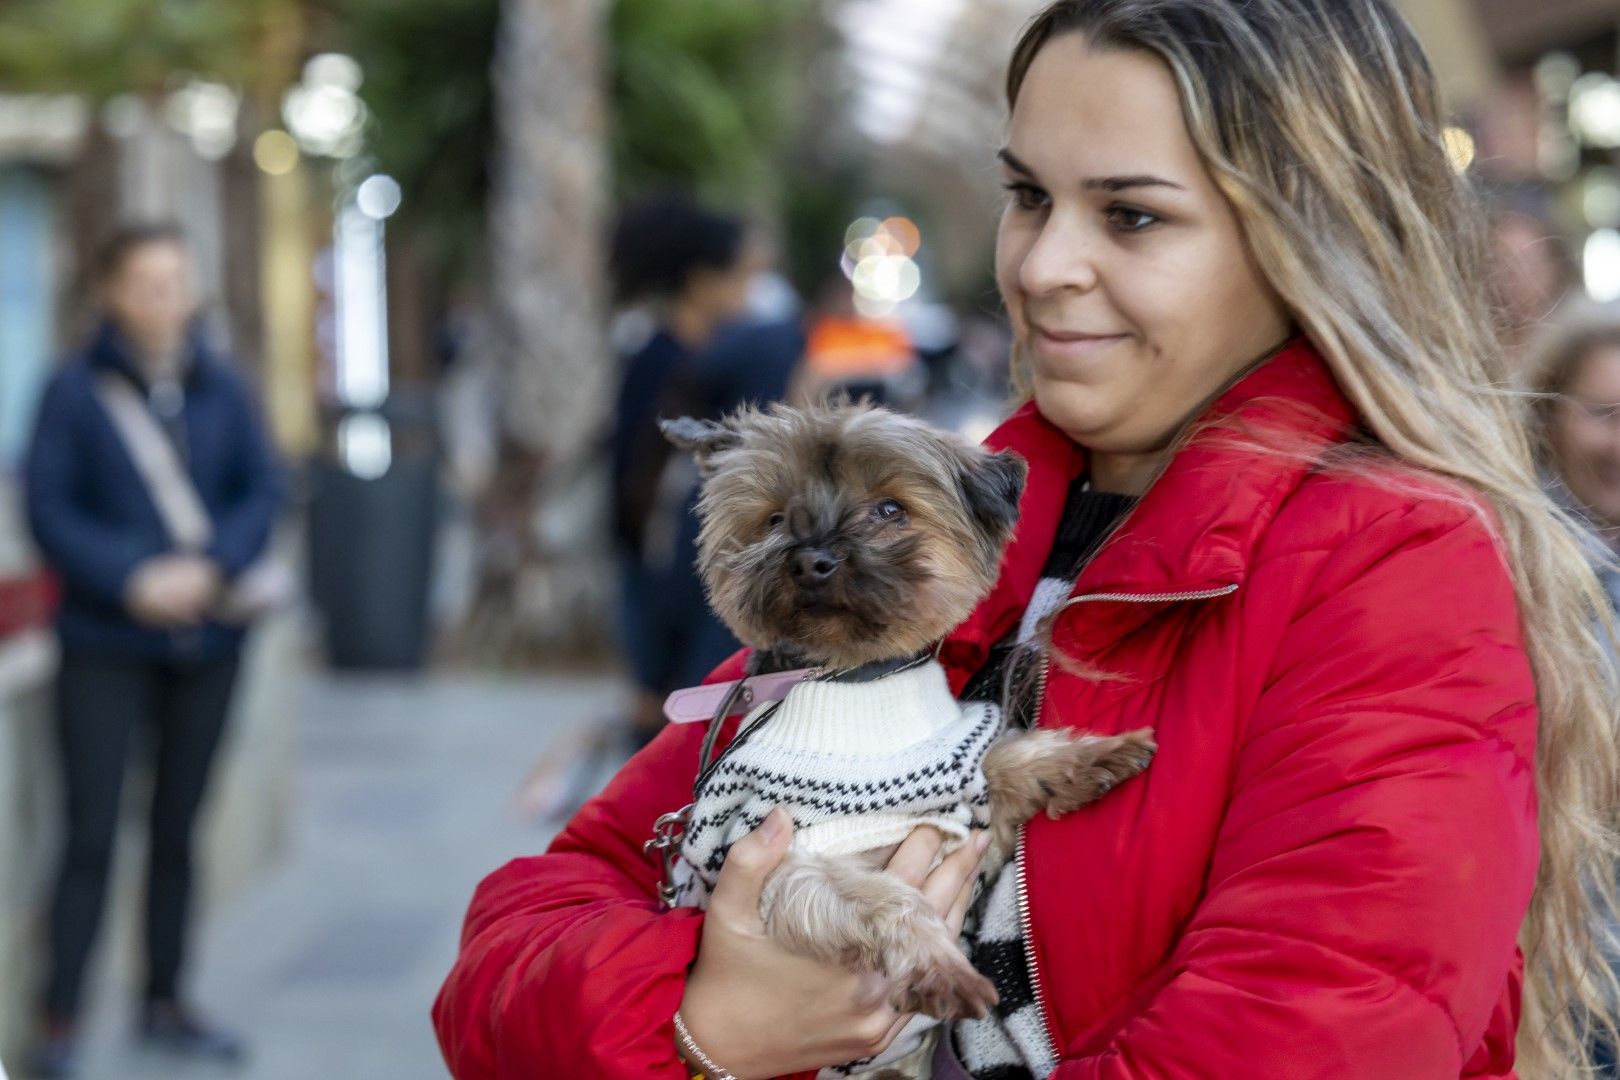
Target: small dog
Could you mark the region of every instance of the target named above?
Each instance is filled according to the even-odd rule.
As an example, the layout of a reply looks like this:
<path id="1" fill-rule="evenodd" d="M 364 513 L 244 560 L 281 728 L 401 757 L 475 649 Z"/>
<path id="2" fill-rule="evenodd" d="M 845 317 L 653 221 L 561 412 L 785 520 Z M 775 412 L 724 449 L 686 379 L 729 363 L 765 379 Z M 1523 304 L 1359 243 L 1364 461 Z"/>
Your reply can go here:
<path id="1" fill-rule="evenodd" d="M 1016 519 L 1027 468 L 1020 458 L 968 445 L 922 422 L 867 405 L 836 404 L 805 408 L 744 409 L 720 422 L 680 419 L 662 424 L 667 438 L 695 455 L 703 476 L 698 564 L 713 609 L 747 646 L 821 668 L 818 676 L 793 687 L 779 705 L 754 709 L 697 794 L 676 868 L 679 905 L 703 906 L 729 847 L 779 804 L 795 818 L 793 849 L 764 887 L 761 914 L 771 935 L 794 952 L 887 976 L 897 1011 L 939 1018 L 985 1015 L 997 996 L 920 891 L 882 870 L 901 840 L 920 824 L 932 824 L 948 838 L 941 857 L 982 827 L 992 831 L 983 880 L 1008 859 L 1022 823 L 1042 809 L 1054 817 L 1084 805 L 1148 766 L 1155 749 L 1149 730 L 1104 738 L 1051 729 L 1005 731 L 996 705 L 955 701 L 932 649 L 971 612 L 993 584 Z M 878 1057 L 823 1071 L 830 1077 L 886 1067 L 903 1077 L 926 1057 L 925 1020 Z"/>

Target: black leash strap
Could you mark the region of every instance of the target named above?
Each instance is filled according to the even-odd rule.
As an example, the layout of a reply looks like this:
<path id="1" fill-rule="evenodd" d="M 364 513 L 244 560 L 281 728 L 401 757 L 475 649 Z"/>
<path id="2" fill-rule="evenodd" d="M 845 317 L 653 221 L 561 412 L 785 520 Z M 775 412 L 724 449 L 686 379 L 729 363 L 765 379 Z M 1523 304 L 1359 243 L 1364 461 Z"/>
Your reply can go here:
<path id="1" fill-rule="evenodd" d="M 746 710 L 752 702 L 752 691 L 747 685 L 749 679 L 760 672 L 759 654 L 750 654 L 745 675 L 733 685 L 712 717 L 701 748 L 698 772 L 694 783 L 692 801 L 681 809 L 663 814 L 654 823 L 653 836 L 643 844 L 644 854 L 659 853 L 663 876 L 657 893 L 665 909 L 673 907 L 677 894 L 674 871 L 685 832 L 701 790 L 720 761 L 774 714 L 780 702 L 776 703 L 755 722 L 739 732 L 717 760 L 713 755 L 725 720 L 740 702 Z"/>

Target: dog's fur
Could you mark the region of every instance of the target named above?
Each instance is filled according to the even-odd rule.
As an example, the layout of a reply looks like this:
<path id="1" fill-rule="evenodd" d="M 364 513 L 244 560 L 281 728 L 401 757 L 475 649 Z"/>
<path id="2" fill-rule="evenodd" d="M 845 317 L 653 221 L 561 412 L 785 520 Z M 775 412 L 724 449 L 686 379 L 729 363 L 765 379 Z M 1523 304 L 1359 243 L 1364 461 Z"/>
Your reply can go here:
<path id="1" fill-rule="evenodd" d="M 1017 517 L 1027 467 L 1016 455 L 974 448 L 918 420 L 869 406 L 841 403 L 807 408 L 744 409 L 720 422 L 681 419 L 663 424 L 670 441 L 694 453 L 705 477 L 700 499 L 699 567 L 714 610 L 746 645 L 838 669 L 903 658 L 928 649 L 966 617 L 994 583 Z M 992 984 L 972 968 L 945 924 L 918 890 L 882 870 L 893 848 L 852 856 L 791 855 L 768 881 L 761 910 L 772 936 L 797 953 L 885 974 L 892 980 L 895 1009 L 942 1017 L 983 1016 L 997 998 Z M 1004 734 L 984 759 L 993 840 L 985 866 L 995 868 L 1010 855 L 1020 826 L 1041 809 L 1055 817 L 1099 797 L 1149 764 L 1155 747 L 1148 730 L 1103 739 L 1051 728 Z M 805 572 L 806 561 L 832 567 L 824 576 Z"/>

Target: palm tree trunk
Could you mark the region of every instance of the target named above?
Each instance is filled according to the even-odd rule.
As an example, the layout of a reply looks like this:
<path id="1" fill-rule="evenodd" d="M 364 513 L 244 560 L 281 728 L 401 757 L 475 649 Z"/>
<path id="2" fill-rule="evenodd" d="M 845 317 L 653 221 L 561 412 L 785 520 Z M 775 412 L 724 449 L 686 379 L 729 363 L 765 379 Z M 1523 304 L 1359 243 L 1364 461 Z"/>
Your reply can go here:
<path id="1" fill-rule="evenodd" d="M 499 662 L 527 665 L 593 649 L 604 640 L 611 581 L 609 553 L 605 551 L 605 478 L 597 451 L 607 410 L 612 367 L 606 334 L 604 242 L 609 187 L 603 49 L 605 10 L 600 0 L 505 0 L 493 68 L 498 134 L 489 216 L 491 264 L 491 339 L 500 390 L 500 451 L 494 477 L 479 508 L 482 548 L 478 587 L 456 651 Z"/>

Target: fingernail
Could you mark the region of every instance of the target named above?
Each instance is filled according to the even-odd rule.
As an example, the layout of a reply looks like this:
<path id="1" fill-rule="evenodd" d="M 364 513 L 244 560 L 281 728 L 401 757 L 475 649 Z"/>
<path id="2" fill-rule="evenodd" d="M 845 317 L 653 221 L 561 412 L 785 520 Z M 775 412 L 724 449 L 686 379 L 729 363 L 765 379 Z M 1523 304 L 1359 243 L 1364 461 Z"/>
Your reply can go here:
<path id="1" fill-rule="evenodd" d="M 759 829 L 761 837 L 768 843 L 774 844 L 784 833 L 787 821 L 787 814 L 778 806 L 766 816 Z"/>

